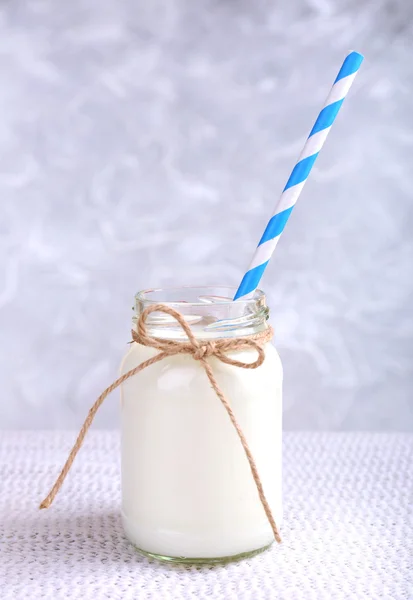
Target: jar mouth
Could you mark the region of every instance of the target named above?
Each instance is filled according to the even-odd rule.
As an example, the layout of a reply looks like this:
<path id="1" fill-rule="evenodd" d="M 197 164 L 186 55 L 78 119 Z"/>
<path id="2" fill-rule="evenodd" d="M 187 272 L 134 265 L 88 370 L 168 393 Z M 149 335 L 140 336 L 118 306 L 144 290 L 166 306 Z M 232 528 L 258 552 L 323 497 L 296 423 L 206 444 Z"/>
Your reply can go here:
<path id="1" fill-rule="evenodd" d="M 183 316 L 197 337 L 208 338 L 238 335 L 248 335 L 259 331 L 265 328 L 269 313 L 264 292 L 260 290 L 256 290 L 252 297 L 233 300 L 237 288 L 228 286 L 215 285 L 217 286 L 188 286 L 164 288 L 157 288 L 142 290 L 135 295 L 135 313 L 134 322 L 145 309 L 155 304 L 163 304 L 176 310 Z M 152 329 L 154 336 L 178 338 L 183 334 L 182 329 L 173 317 L 157 311 L 150 314 L 147 320 L 147 326 Z"/>
<path id="2" fill-rule="evenodd" d="M 265 295 L 263 291 L 259 289 L 255 290 L 254 294 L 249 298 L 233 299 L 237 290 L 235 286 L 212 285 L 210 286 L 185 286 L 161 288 L 153 288 L 142 290 L 135 294 L 135 301 L 143 302 L 148 305 L 152 304 L 161 303 L 168 305 L 177 305 L 190 303 L 193 306 L 204 306 L 207 302 L 217 305 L 232 303 L 239 305 L 254 305 L 261 300 L 265 302 Z M 191 299 L 187 301 L 186 296 Z"/>

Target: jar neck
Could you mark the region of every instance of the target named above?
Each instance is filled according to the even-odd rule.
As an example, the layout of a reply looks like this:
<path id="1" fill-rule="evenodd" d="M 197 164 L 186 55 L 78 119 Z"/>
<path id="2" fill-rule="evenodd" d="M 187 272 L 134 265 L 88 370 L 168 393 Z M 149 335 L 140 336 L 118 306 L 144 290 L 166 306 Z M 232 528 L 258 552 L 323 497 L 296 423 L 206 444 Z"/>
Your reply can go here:
<path id="1" fill-rule="evenodd" d="M 199 339 L 212 339 L 239 337 L 246 337 L 262 331 L 268 327 L 267 323 L 269 312 L 266 302 L 265 294 L 261 290 L 257 290 L 252 298 L 233 301 L 236 289 L 222 286 L 210 286 L 206 287 L 186 287 L 163 289 L 144 290 L 136 294 L 133 321 L 133 327 L 142 313 L 149 306 L 160 303 L 172 308 L 179 312 L 190 326 L 195 336 Z M 182 328 L 172 316 L 159 312 L 154 312 L 147 317 L 146 325 L 149 335 L 163 339 L 180 340 L 186 340 L 186 335 Z"/>

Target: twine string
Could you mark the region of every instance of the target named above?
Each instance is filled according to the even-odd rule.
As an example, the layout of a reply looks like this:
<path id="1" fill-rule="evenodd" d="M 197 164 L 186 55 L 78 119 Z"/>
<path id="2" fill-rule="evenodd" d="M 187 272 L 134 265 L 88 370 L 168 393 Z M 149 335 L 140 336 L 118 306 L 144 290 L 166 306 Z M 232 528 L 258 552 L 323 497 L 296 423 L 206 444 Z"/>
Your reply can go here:
<path id="1" fill-rule="evenodd" d="M 132 330 L 133 341 L 139 344 L 157 349 L 159 353 L 124 374 L 113 382 L 99 397 L 91 408 L 81 428 L 76 440 L 62 469 L 49 493 L 40 505 L 41 509 L 48 508 L 59 491 L 81 447 L 96 414 L 106 397 L 124 382 L 148 367 L 168 357 L 183 354 L 190 355 L 201 364 L 213 389 L 224 407 L 239 438 L 247 458 L 262 506 L 277 542 L 281 542 L 280 534 L 265 494 L 255 461 L 245 436 L 237 420 L 230 404 L 220 387 L 214 375 L 212 368 L 207 359 L 213 356 L 224 363 L 244 369 L 256 369 L 264 362 L 265 356 L 263 345 L 272 338 L 273 332 L 271 327 L 257 334 L 241 338 L 225 338 L 212 341 L 198 340 L 181 313 L 164 304 L 155 304 L 147 308 L 141 313 L 137 325 L 137 331 Z M 161 312 L 174 318 L 179 324 L 187 336 L 187 341 L 166 340 L 150 336 L 147 329 L 147 317 L 154 312 Z M 228 352 L 248 349 L 257 351 L 257 359 L 249 364 L 229 357 Z"/>

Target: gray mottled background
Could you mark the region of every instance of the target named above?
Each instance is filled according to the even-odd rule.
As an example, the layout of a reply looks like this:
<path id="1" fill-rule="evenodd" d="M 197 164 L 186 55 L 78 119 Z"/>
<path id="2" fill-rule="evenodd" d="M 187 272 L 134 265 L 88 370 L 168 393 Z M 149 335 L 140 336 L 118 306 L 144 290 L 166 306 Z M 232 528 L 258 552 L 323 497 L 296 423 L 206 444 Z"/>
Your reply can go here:
<path id="1" fill-rule="evenodd" d="M 314 119 L 345 54 L 355 48 L 367 57 L 262 282 L 270 298 L 277 341 L 285 366 L 285 428 L 413 430 L 412 365 L 413 214 L 412 209 L 413 118 L 411 109 L 413 84 L 413 4 L 405 0 L 292 0 L 288 2 L 146 0 L 13 0 L 0 5 L 0 375 L 1 385 L 0 426 L 4 428 L 78 427 L 91 402 L 114 377 L 129 338 L 132 298 L 138 288 L 176 284 L 238 283 Z M 109 398 L 97 420 L 99 426 L 117 426 L 118 404 Z"/>

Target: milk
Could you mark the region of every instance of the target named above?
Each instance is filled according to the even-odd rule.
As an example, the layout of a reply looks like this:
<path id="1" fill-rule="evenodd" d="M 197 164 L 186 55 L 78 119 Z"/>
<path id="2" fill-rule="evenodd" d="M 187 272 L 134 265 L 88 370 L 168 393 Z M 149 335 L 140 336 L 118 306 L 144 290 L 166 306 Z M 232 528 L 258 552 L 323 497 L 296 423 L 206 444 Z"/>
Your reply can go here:
<path id="1" fill-rule="evenodd" d="M 122 456 L 122 516 L 126 535 L 136 547 L 146 552 L 164 557 L 212 559 L 230 557 L 264 548 L 273 541 L 273 534 L 262 507 L 244 450 L 224 408 L 211 387 L 201 364 L 187 354 L 167 358 L 145 369 L 122 385 L 121 398 Z M 264 490 L 277 524 L 281 521 L 281 484 L 282 366 L 276 350 L 269 342 L 265 347 L 265 361 L 259 368 L 247 370 L 222 363 L 216 357 L 208 358 L 219 385 L 230 402 L 255 459 Z M 122 365 L 122 374 L 156 354 L 157 350 L 132 343 Z M 232 357 L 245 362 L 254 362 L 257 357 L 255 350 L 228 353 Z"/>

